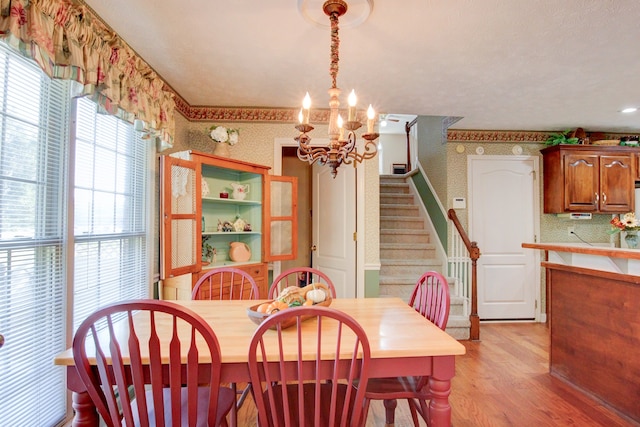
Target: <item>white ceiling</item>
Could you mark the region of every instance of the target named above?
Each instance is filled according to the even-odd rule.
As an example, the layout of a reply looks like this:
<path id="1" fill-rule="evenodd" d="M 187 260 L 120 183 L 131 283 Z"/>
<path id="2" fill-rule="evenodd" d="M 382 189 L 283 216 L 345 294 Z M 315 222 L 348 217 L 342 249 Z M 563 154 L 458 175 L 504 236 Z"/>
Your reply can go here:
<path id="1" fill-rule="evenodd" d="M 347 93 L 355 87 L 362 110 L 370 103 L 380 112 L 414 115 L 463 116 L 453 127 L 459 129 L 510 130 L 553 130 L 581 127 L 588 131 L 640 132 L 640 113 L 620 114 L 621 108 L 640 105 L 640 0 L 367 0 L 374 5 L 366 21 L 353 28 L 341 24 L 340 69 L 337 85 L 343 89 L 341 105 L 345 106 Z M 308 90 L 316 107 L 328 108 L 329 29 L 311 23 L 299 13 L 299 3 L 313 0 L 194 0 L 187 2 L 164 0 L 85 0 L 100 16 L 192 106 L 276 107 L 297 108 Z"/>

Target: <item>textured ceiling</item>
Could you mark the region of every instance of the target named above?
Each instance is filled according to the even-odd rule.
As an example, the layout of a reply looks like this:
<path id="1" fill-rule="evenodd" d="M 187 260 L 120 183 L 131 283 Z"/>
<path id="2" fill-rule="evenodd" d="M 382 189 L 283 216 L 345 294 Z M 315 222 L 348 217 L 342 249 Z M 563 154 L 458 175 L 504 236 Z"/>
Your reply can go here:
<path id="1" fill-rule="evenodd" d="M 640 113 L 620 114 L 621 108 L 640 105 L 640 0 L 368 0 L 374 5 L 366 21 L 352 28 L 342 27 L 338 86 L 343 89 L 341 104 L 345 106 L 347 93 L 355 87 L 363 110 L 370 102 L 378 112 L 415 115 L 460 116 L 455 129 L 520 130 L 552 130 L 580 127 L 590 130 L 640 133 Z M 190 104 L 196 106 L 270 107 L 297 108 L 308 90 L 316 107 L 328 108 L 329 29 L 314 25 L 300 14 L 297 0 L 193 0 L 185 3 L 165 0 L 85 0 L 88 4 Z"/>

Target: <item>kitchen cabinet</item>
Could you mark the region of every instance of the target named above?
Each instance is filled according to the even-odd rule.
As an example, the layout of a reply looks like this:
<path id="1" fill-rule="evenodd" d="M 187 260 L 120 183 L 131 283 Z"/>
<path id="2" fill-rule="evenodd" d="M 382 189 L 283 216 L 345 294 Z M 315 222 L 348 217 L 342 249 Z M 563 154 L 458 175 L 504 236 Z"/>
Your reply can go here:
<path id="1" fill-rule="evenodd" d="M 634 194 L 638 148 L 634 147 L 613 146 L 557 145 L 540 150 L 543 155 L 544 213 L 588 212 L 595 213 L 626 213 L 634 210 Z"/>
<path id="2" fill-rule="evenodd" d="M 297 252 L 297 179 L 293 177 L 278 177 L 267 174 L 270 167 L 193 151 L 161 156 L 161 275 L 165 299 L 180 299 L 188 297 L 194 284 L 209 269 L 221 266 L 232 266 L 249 272 L 259 286 L 261 298 L 266 298 L 268 290 L 268 262 L 294 259 Z M 206 244 L 216 251 L 211 259 L 203 259 L 203 247 L 206 256 Z M 232 243 L 242 251 L 230 251 Z M 234 253 L 247 256 L 238 258 Z"/>

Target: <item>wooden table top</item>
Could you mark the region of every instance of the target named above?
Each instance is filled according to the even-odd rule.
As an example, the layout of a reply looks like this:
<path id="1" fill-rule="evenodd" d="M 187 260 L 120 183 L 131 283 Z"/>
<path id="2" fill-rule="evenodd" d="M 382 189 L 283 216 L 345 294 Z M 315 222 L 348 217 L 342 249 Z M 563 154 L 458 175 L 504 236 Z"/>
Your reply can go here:
<path id="1" fill-rule="evenodd" d="M 361 324 L 369 338 L 372 358 L 396 358 L 463 355 L 466 348 L 460 343 L 423 317 L 399 298 L 366 298 L 364 299 L 334 299 L 330 307 L 349 314 Z M 213 327 L 220 345 L 223 363 L 246 363 L 249 344 L 257 325 L 250 320 L 247 314 L 247 308 L 261 301 L 174 301 L 193 310 L 201 316 Z M 70 366 L 74 365 L 71 348 L 54 358 L 54 364 Z M 306 321 L 305 327 L 313 329 L 316 321 Z M 159 322 L 158 328 L 168 328 L 168 323 Z M 162 333 L 159 336 L 169 336 Z"/>

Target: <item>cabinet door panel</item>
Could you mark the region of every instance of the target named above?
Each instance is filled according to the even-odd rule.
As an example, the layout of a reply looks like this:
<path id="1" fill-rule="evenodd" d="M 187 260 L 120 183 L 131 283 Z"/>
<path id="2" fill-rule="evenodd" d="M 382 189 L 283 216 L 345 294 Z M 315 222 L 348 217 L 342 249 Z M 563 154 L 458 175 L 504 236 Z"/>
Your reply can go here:
<path id="1" fill-rule="evenodd" d="M 592 212 L 598 209 L 599 191 L 599 177 L 598 173 L 599 163 L 598 164 L 599 156 L 595 154 L 566 154 L 564 158 L 565 180 L 564 178 L 565 192 L 565 209 L 569 211 L 587 211 Z"/>
<path id="2" fill-rule="evenodd" d="M 600 211 L 605 212 L 614 212 L 623 213 L 633 211 L 634 201 L 634 189 L 632 185 L 634 172 L 633 169 L 633 156 L 629 155 L 602 155 L 600 159 Z"/>
<path id="3" fill-rule="evenodd" d="M 297 255 L 297 230 L 298 226 L 297 205 L 297 178 L 293 177 L 272 176 L 268 176 L 267 185 L 269 189 L 269 196 L 266 201 L 267 206 L 265 210 L 267 215 L 266 238 L 266 252 L 265 257 L 267 261 L 290 260 L 294 259 Z"/>
<path id="4" fill-rule="evenodd" d="M 197 237 L 200 233 L 201 224 L 197 198 L 199 194 L 196 189 L 200 189 L 200 179 L 199 166 L 194 162 L 167 156 L 162 156 L 162 163 L 163 179 L 161 183 L 161 202 L 163 214 L 161 232 L 161 278 L 164 279 L 198 271 L 200 254 Z"/>

